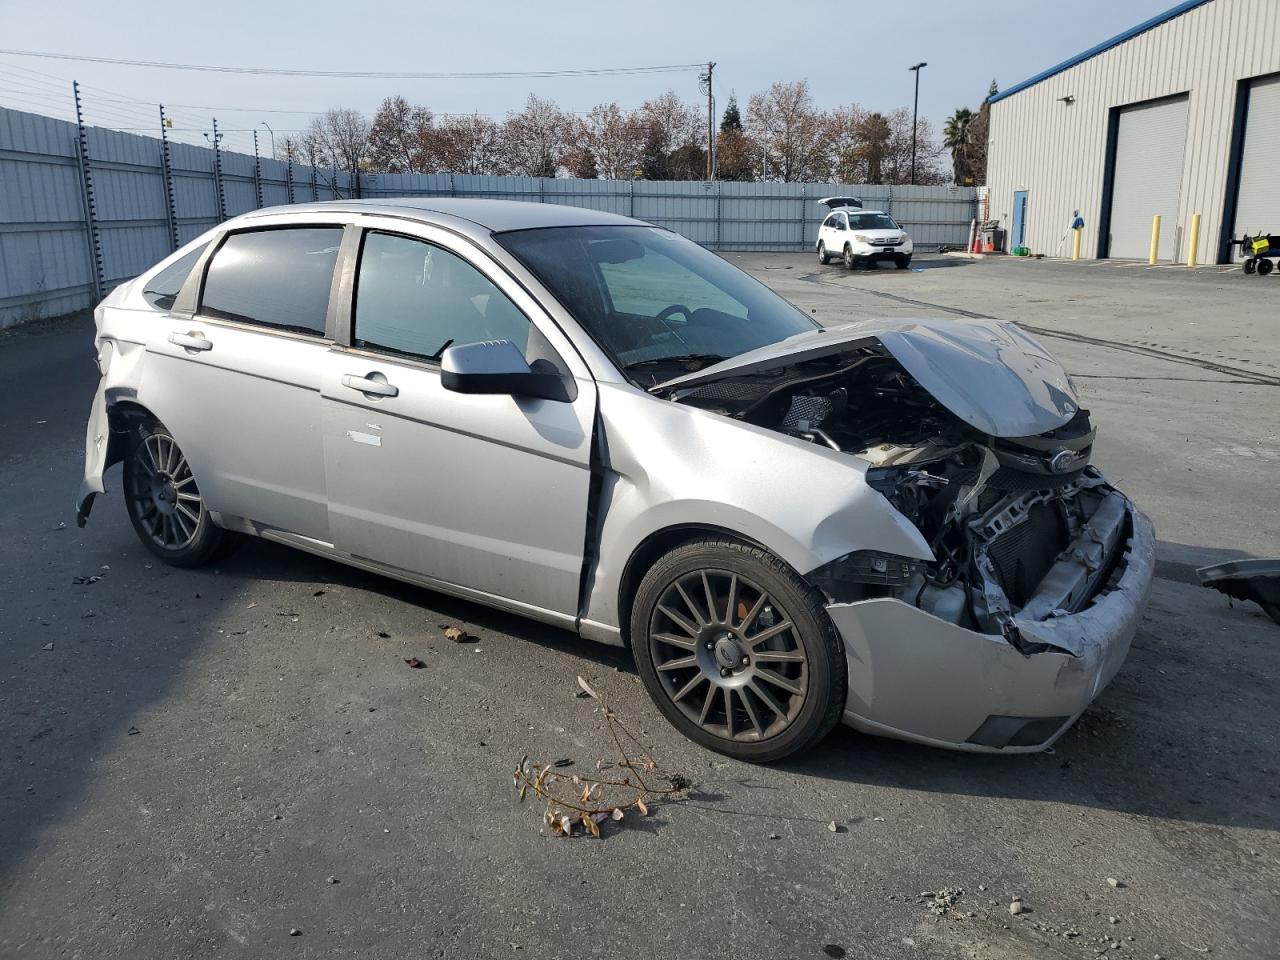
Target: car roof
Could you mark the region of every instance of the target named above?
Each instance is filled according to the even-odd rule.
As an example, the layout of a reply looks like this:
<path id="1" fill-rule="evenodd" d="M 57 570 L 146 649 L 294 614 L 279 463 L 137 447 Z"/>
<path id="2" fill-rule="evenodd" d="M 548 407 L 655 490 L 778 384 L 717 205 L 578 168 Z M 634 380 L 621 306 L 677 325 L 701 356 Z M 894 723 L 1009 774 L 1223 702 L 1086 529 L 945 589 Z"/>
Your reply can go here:
<path id="1" fill-rule="evenodd" d="M 556 203 L 473 198 L 423 197 L 386 197 L 388 198 L 339 200 L 264 208 L 245 215 L 248 219 L 260 215 L 288 213 L 311 214 L 337 211 L 384 214 L 433 223 L 446 223 L 451 220 L 464 220 L 495 233 L 508 231 L 549 227 L 607 225 L 642 225 L 642 221 L 610 213 Z"/>

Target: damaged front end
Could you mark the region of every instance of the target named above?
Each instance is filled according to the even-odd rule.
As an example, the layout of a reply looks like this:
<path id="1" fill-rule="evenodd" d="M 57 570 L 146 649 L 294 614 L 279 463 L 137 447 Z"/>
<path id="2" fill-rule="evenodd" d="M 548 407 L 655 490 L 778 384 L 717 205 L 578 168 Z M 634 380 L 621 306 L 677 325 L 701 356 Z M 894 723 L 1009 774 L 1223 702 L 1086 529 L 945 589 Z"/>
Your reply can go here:
<path id="1" fill-rule="evenodd" d="M 830 599 L 829 612 L 845 640 L 850 688 L 845 720 L 863 730 L 966 750 L 1042 750 L 1063 732 L 1120 668 L 1140 618 L 1154 567 L 1154 534 L 1146 517 L 1089 463 L 1095 433 L 1088 412 L 1079 408 L 1065 373 L 1034 341 L 1001 325 L 911 323 L 808 351 L 664 385 L 670 397 L 849 454 L 864 465 L 865 480 L 920 531 L 934 554 L 930 562 L 864 550 L 841 556 L 806 575 Z"/>

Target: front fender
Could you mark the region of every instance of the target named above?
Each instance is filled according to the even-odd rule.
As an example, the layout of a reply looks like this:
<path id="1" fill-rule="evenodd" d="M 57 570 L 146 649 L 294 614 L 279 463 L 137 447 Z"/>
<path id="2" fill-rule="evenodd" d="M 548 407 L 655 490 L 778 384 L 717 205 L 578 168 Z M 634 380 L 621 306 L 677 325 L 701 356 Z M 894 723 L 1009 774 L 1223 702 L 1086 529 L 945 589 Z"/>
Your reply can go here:
<path id="1" fill-rule="evenodd" d="M 605 461 L 596 522 L 597 556 L 585 588 L 585 618 L 598 626 L 620 628 L 619 601 L 625 566 L 638 547 L 655 534 L 674 527 L 707 527 L 731 531 L 764 547 L 803 575 L 853 550 L 872 549 L 929 561 L 934 557 L 920 532 L 865 482 L 865 464 L 853 457 L 707 411 L 659 399 L 628 386 L 600 384 L 600 417 Z"/>

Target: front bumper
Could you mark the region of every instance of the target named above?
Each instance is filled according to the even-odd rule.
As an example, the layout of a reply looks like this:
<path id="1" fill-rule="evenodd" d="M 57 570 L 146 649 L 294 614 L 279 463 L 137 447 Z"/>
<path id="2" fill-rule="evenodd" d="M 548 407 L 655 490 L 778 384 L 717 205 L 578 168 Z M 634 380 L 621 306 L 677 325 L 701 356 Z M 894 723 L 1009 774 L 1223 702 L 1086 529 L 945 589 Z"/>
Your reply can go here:
<path id="1" fill-rule="evenodd" d="M 855 259 L 868 262 L 880 260 L 894 260 L 911 255 L 913 251 L 910 245 L 886 246 L 854 245 L 851 249 Z"/>
<path id="2" fill-rule="evenodd" d="M 1150 521 L 1138 510 L 1130 506 L 1131 530 L 1120 561 L 1120 576 L 1114 587 L 1076 614 L 1036 620 L 1013 618 L 1024 640 L 1049 644 L 1049 649 L 1023 655 L 1004 638 L 959 627 L 894 598 L 829 605 L 827 609 L 844 641 L 850 685 L 843 721 L 861 731 L 954 749 L 981 752 L 1034 752 L 1050 746 L 1103 690 L 1124 660 L 1143 613 L 1154 569 L 1154 532 Z"/>

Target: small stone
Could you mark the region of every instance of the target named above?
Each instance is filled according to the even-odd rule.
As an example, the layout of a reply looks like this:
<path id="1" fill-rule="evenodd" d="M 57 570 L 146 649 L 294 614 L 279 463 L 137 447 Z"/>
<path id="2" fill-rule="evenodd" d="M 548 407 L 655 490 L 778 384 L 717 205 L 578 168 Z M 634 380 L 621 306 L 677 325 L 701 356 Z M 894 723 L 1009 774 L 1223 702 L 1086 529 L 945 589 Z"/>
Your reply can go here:
<path id="1" fill-rule="evenodd" d="M 981 891 L 985 891 L 986 889 L 985 885 L 981 884 L 978 885 L 978 890 Z"/>
<path id="2" fill-rule="evenodd" d="M 771 840 L 776 840 L 780 839 L 780 835 L 776 833 L 770 833 L 767 838 Z"/>
<path id="3" fill-rule="evenodd" d="M 291 927 L 289 932 L 289 936 L 293 937 L 300 936 L 302 932 L 299 928 L 295 927 Z"/>
<path id="4" fill-rule="evenodd" d="M 1023 914 L 1025 908 L 1020 900 L 1013 900 L 1008 907 L 1010 914 L 1015 915 Z"/>
<path id="5" fill-rule="evenodd" d="M 1106 881 L 1109 886 L 1113 888 L 1121 888 L 1126 887 L 1124 883 L 1116 878 L 1112 877 L 1108 877 Z"/>
<path id="6" fill-rule="evenodd" d="M 50 651 L 54 650 L 54 642 L 50 642 L 42 646 L 42 650 L 46 651 Z"/>
<path id="7" fill-rule="evenodd" d="M 843 827 L 835 821 L 830 821 L 827 828 L 830 832 L 839 833 L 843 831 Z"/>
<path id="8" fill-rule="evenodd" d="M 338 877 L 331 875 L 326 878 L 326 882 L 332 885 L 339 883 Z"/>
<path id="9" fill-rule="evenodd" d="M 1115 916 L 1109 916 L 1108 919 L 1109 923 L 1114 925 L 1119 923 L 1119 919 Z"/>
<path id="10" fill-rule="evenodd" d="M 282 819 L 282 815 L 278 813 L 273 813 L 272 818 L 272 819 L 277 821 Z"/>

